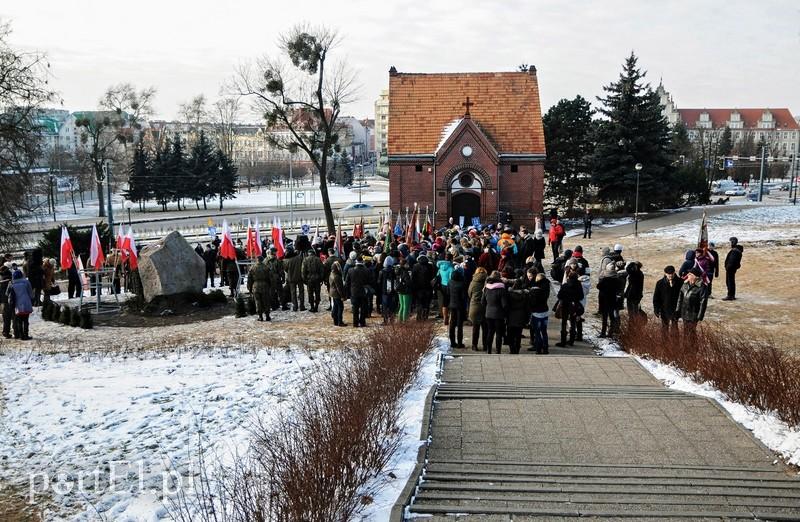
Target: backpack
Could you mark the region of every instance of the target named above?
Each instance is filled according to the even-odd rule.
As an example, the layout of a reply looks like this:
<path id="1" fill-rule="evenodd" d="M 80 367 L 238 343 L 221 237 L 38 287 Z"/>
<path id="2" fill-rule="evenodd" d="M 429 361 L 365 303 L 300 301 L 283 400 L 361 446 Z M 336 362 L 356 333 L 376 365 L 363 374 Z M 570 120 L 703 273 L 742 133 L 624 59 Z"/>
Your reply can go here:
<path id="1" fill-rule="evenodd" d="M 397 283 L 397 292 L 406 294 L 410 293 L 412 284 L 411 275 L 409 270 L 400 270 L 398 274 Z"/>

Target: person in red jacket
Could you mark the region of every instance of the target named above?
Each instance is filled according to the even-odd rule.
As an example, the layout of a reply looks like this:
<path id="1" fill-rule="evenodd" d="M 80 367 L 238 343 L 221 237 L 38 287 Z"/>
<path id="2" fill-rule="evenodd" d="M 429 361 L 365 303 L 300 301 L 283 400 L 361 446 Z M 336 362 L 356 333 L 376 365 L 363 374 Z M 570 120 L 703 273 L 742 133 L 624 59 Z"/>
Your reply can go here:
<path id="1" fill-rule="evenodd" d="M 551 224 L 549 232 L 549 243 L 552 250 L 554 262 L 557 259 L 561 252 L 562 242 L 565 235 L 566 234 L 563 226 L 562 226 L 557 218 L 551 219 Z"/>

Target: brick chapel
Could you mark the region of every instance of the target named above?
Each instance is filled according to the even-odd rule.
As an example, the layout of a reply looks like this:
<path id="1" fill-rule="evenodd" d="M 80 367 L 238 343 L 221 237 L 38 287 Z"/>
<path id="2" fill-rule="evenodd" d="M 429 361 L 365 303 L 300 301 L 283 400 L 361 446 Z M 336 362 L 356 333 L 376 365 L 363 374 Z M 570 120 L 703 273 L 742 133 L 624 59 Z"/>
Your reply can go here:
<path id="1" fill-rule="evenodd" d="M 526 72 L 416 74 L 397 72 L 393 66 L 389 73 L 388 151 L 390 207 L 394 212 L 419 205 L 423 213 L 428 206 L 436 227 L 444 225 L 452 216 L 457 224 L 462 215 L 467 226 L 477 217 L 483 224 L 497 222 L 498 211 L 511 212 L 514 224 L 531 224 L 542 213 L 545 145 L 536 70 L 533 66 Z"/>

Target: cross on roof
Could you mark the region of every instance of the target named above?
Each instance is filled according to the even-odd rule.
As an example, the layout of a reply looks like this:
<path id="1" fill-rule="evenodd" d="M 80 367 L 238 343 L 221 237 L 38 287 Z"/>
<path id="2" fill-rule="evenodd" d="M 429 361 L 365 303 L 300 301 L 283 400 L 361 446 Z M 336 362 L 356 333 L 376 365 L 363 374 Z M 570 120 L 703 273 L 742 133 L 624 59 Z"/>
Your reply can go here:
<path id="1" fill-rule="evenodd" d="M 470 107 L 475 104 L 473 103 L 475 102 L 470 102 L 470 99 L 468 95 L 465 102 L 461 105 L 466 107 L 465 118 L 469 118 L 470 116 Z"/>

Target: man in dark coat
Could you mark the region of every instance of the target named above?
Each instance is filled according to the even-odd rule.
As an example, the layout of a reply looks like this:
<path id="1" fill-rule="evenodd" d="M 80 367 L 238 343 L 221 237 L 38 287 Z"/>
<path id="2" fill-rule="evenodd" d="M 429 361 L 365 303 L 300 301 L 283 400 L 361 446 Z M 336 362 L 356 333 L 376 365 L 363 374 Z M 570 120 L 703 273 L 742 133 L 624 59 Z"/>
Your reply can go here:
<path id="1" fill-rule="evenodd" d="M 626 267 L 627 279 L 627 286 L 624 295 L 627 305 L 628 317 L 632 318 L 638 315 L 640 311 L 640 305 L 643 295 L 644 275 L 641 269 L 641 263 L 636 261 L 630 261 Z"/>
<path id="2" fill-rule="evenodd" d="M 335 248 L 327 248 L 328 255 L 324 263 L 324 276 L 323 280 L 330 299 L 326 311 L 332 311 L 332 304 L 330 296 L 330 277 L 333 264 L 338 262 L 340 265 L 340 276 L 341 274 L 341 266 L 343 262 L 337 254 Z"/>
<path id="3" fill-rule="evenodd" d="M 366 327 L 367 302 L 367 287 L 370 283 L 371 275 L 361 258 L 357 258 L 354 266 L 349 270 L 348 277 L 349 288 L 353 319 L 353 327 Z"/>
<path id="4" fill-rule="evenodd" d="M 555 345 L 561 347 L 570 346 L 574 345 L 579 317 L 581 315 L 579 307 L 582 307 L 581 302 L 583 298 L 583 289 L 581 284 L 578 280 L 578 275 L 576 271 L 571 270 L 567 277 L 567 281 L 562 285 L 558 292 L 557 297 L 561 306 L 561 341 Z M 569 329 L 566 327 L 569 322 Z"/>
<path id="5" fill-rule="evenodd" d="M 500 354 L 505 330 L 505 320 L 509 304 L 507 291 L 505 286 L 498 271 L 493 271 L 487 279 L 482 300 L 482 304 L 485 309 L 485 319 L 487 323 L 487 332 L 484 338 L 484 350 L 491 355 L 492 352 L 492 344 L 494 339 L 497 354 Z"/>
<path id="6" fill-rule="evenodd" d="M 709 242 L 708 254 L 712 257 L 712 262 L 707 275 L 709 279 L 709 282 L 707 286 L 707 294 L 708 298 L 712 298 L 713 278 L 719 278 L 719 272 L 720 258 L 719 254 L 715 248 L 715 242 Z"/>
<path id="7" fill-rule="evenodd" d="M 590 210 L 587 208 L 584 215 L 583 220 L 584 232 L 583 237 L 585 240 L 587 237 L 591 240 L 592 230 L 592 226 L 593 216 Z"/>
<path id="8" fill-rule="evenodd" d="M 677 308 L 684 325 L 684 332 L 690 335 L 694 335 L 697 323 L 703 320 L 707 301 L 705 294 L 706 290 L 702 280 L 703 272 L 699 267 L 694 267 L 689 272 L 680 292 Z"/>
<path id="9" fill-rule="evenodd" d="M 678 314 L 677 313 L 677 306 L 682 285 L 682 281 L 676 274 L 674 266 L 670 265 L 664 268 L 664 276 L 656 284 L 653 296 L 653 305 L 654 315 L 661 319 L 663 327 L 666 331 L 670 326 L 677 327 Z"/>
<path id="10" fill-rule="evenodd" d="M 313 250 L 309 250 L 306 256 L 303 260 L 301 270 L 302 278 L 307 287 L 309 303 L 311 312 L 317 312 L 321 298 L 320 293 L 321 285 L 324 279 L 325 271 L 325 267 L 320 259 Z"/>
<path id="11" fill-rule="evenodd" d="M 205 251 L 201 254 L 205 265 L 205 279 L 210 281 L 210 287 L 214 289 L 215 283 L 215 278 L 217 259 L 217 250 L 213 248 L 209 242 L 206 246 Z"/>
<path id="12" fill-rule="evenodd" d="M 11 338 L 11 327 L 13 315 L 13 309 L 9 304 L 7 292 L 12 280 L 12 273 L 9 266 L 3 263 L 0 267 L 0 306 L 2 306 L 2 335 L 6 338 Z"/>
<path id="13" fill-rule="evenodd" d="M 433 266 L 426 255 L 420 255 L 417 262 L 411 270 L 412 288 L 415 303 L 417 307 L 417 320 L 427 320 L 429 313 L 433 290 L 431 284 L 434 277 L 434 270 Z"/>
<path id="14" fill-rule="evenodd" d="M 728 301 L 735 300 L 736 288 L 736 273 L 741 266 L 743 247 L 738 244 L 738 240 L 735 236 L 729 239 L 731 247 L 726 257 L 725 263 L 727 295 L 723 300 Z"/>

